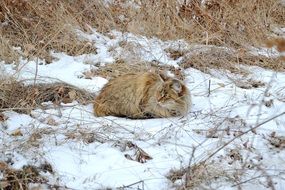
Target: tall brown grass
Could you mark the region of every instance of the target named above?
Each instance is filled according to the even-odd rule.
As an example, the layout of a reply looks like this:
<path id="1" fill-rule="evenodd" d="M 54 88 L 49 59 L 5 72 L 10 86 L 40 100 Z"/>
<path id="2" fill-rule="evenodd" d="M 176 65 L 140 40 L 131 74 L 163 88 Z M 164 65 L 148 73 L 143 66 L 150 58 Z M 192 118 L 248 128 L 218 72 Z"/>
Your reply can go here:
<path id="1" fill-rule="evenodd" d="M 54 0 L 56 1 L 48 1 L 42 0 L 38 1 L 34 0 L 30 1 L 18 0 L 4 0 L 0 2 L 0 21 L 2 22 L 1 33 L 4 38 L 10 44 L 6 44 L 9 49 L 13 46 L 22 48 L 24 57 L 40 57 L 45 59 L 49 62 L 51 58 L 49 54 L 50 50 L 65 52 L 71 55 L 76 55 L 91 52 L 96 52 L 95 48 L 85 41 L 79 39 L 76 34 L 74 29 L 79 28 L 80 26 L 80 20 L 85 16 L 80 12 L 85 10 L 81 7 L 82 3 L 77 5 L 74 2 Z M 7 56 L 0 54 L 2 59 L 8 62 L 10 61 Z M 77 10 L 72 9 L 72 7 L 77 7 Z"/>
<path id="2" fill-rule="evenodd" d="M 106 32 L 114 29 L 125 32 L 131 32 L 147 36 L 155 36 L 165 40 L 176 39 L 185 39 L 190 42 L 236 47 L 241 47 L 248 45 L 259 46 L 263 44 L 274 27 L 284 26 L 285 20 L 285 7 L 281 5 L 281 1 L 277 0 L 255 0 L 251 1 L 243 0 L 207 0 L 203 5 L 201 0 L 186 1 L 182 2 L 170 0 L 161 0 L 157 1 L 149 0 L 134 0 L 132 4 L 124 0 L 115 0 L 112 4 L 106 3 L 102 0 L 94 1 L 79 0 L 69 1 L 53 0 L 55 1 L 37 0 L 26 1 L 24 0 L 2 0 L 0 3 L 0 20 L 2 24 L 0 28 L 1 40 L 1 46 L 7 47 L 6 53 L 0 52 L 1 59 L 11 63 L 12 56 L 17 61 L 17 56 L 12 50 L 11 46 L 18 46 L 22 48 L 25 56 L 29 57 L 33 56 L 42 57 L 50 61 L 49 50 L 62 51 L 72 55 L 76 55 L 88 52 L 96 52 L 94 47 L 85 41 L 79 40 L 73 28 L 81 29 L 88 32 L 89 26 L 94 27 L 100 32 Z"/>

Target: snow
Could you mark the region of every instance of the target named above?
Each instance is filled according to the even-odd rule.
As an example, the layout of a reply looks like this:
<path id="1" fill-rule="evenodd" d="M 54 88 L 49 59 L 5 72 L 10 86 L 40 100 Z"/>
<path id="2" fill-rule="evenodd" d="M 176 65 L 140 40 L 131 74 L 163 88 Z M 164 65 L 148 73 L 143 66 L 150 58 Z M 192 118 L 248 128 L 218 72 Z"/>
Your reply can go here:
<path id="1" fill-rule="evenodd" d="M 87 105 L 81 105 L 77 102 L 62 104 L 60 108 L 54 108 L 52 104 L 48 102 L 49 107 L 45 110 L 38 108 L 29 115 L 9 111 L 3 112 L 9 119 L 0 124 L 1 152 L 0 160 L 13 160 L 12 168 L 20 168 L 25 164 L 39 165 L 45 162 L 50 163 L 54 170 L 54 174 L 44 174 L 53 182 L 71 189 L 88 189 L 117 188 L 127 186 L 131 189 L 170 189 L 174 187 L 166 177 L 170 170 L 188 166 L 190 158 L 194 164 L 205 159 L 218 148 L 233 138 L 240 132 L 245 131 L 259 123 L 285 111 L 285 73 L 267 70 L 257 67 L 242 66 L 250 72 L 248 77 L 240 77 L 239 81 L 231 81 L 237 75 L 215 71 L 213 75 L 206 74 L 193 68 L 187 69 L 185 82 L 191 93 L 193 105 L 192 109 L 186 117 L 182 117 L 158 119 L 134 120 L 109 116 L 100 118 L 94 116 L 91 104 Z M 164 50 L 169 47 L 186 49 L 190 47 L 185 41 L 168 41 L 164 42 L 155 38 L 151 38 L 113 31 L 107 36 L 93 30 L 92 34 L 77 33 L 82 37 L 88 40 L 97 47 L 97 54 L 76 56 L 70 56 L 63 53 L 51 53 L 57 59 L 48 65 L 43 60 L 35 61 L 21 60 L 19 65 L 3 65 L 4 70 L 7 75 L 16 76 L 18 80 L 33 81 L 37 73 L 37 81 L 50 83 L 58 80 L 92 92 L 98 93 L 108 81 L 101 77 L 86 79 L 82 76 L 84 72 L 99 65 L 110 64 L 117 58 L 140 59 L 146 61 L 156 60 L 161 63 L 178 67 L 179 60 L 172 60 Z M 278 176 L 272 180 L 277 183 L 275 187 L 280 190 L 284 188 L 285 182 L 278 177 L 285 169 L 285 150 L 273 148 L 267 140 L 274 130 L 279 136 L 285 136 L 285 117 L 284 115 L 261 126 L 254 133 L 250 132 L 237 139 L 215 155 L 212 159 L 219 162 L 226 169 L 240 169 L 245 162 L 254 165 L 252 170 L 248 170 L 240 180 L 242 181 L 262 175 L 264 169 L 268 174 Z M 124 147 L 124 143 L 130 141 L 134 143 L 153 158 L 142 163 L 127 159 L 125 155 L 131 155 L 135 152 L 129 148 Z M 245 89 L 238 87 L 236 82 L 246 81 L 250 79 L 261 81 L 266 85 L 255 88 Z M 265 187 L 259 184 L 267 179 L 261 177 L 241 185 L 245 189 Z M 243 160 L 231 160 L 228 155 L 231 149 L 236 149 L 243 156 Z M 220 186 L 228 181 L 224 181 L 213 185 L 219 189 L 237 189 L 231 185 Z M 23 136 L 10 136 L 17 129 L 21 130 Z M 120 46 L 121 41 L 130 45 L 131 49 L 126 49 Z M 218 130 L 214 137 L 209 136 L 209 131 Z M 265 102 L 272 100 L 272 105 L 266 107 Z M 260 165 L 263 169 L 258 171 L 255 165 Z M 48 121 L 51 117 L 54 121 L 52 126 Z M 265 51 L 252 50 L 259 54 Z M 34 133 L 36 140 L 30 138 Z M 209 94 L 209 80 L 211 85 Z"/>

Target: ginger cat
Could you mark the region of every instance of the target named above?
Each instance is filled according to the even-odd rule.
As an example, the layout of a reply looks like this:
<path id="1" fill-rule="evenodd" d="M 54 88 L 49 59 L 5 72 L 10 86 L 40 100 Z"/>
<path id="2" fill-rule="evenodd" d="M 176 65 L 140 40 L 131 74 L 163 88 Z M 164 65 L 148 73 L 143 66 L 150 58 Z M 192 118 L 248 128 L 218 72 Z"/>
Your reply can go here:
<path id="1" fill-rule="evenodd" d="M 106 116 L 110 115 L 114 116 L 134 118 L 134 119 L 145 118 L 168 117 L 175 116 L 186 115 L 191 103 L 191 99 L 190 94 L 186 86 L 179 80 L 162 74 L 158 74 L 151 72 L 146 72 L 142 73 L 132 73 L 123 75 L 111 80 L 104 86 L 99 95 L 95 98 L 94 107 L 95 116 Z"/>

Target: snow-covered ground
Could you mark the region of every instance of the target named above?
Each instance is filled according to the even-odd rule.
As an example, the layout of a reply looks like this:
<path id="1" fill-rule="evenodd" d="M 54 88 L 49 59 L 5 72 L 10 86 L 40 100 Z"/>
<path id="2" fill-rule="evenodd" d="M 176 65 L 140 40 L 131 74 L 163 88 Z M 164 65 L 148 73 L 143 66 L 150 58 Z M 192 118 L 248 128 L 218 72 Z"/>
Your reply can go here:
<path id="1" fill-rule="evenodd" d="M 186 77 L 185 82 L 191 93 L 193 105 L 189 114 L 185 117 L 158 119 L 133 120 L 124 118 L 108 117 L 99 118 L 94 116 L 91 104 L 87 105 L 81 105 L 76 102 L 65 104 L 55 108 L 50 102 L 44 103 L 49 106 L 46 110 L 36 109 L 29 115 L 8 111 L 3 113 L 9 118 L 0 124 L 0 159 L 12 163 L 12 168 L 19 168 L 28 164 L 38 166 L 44 163 L 49 163 L 53 169 L 53 173 L 41 173 L 49 180 L 49 184 L 56 184 L 67 189 L 98 189 L 115 188 L 155 190 L 171 189 L 176 186 L 166 178 L 171 169 L 179 169 L 205 160 L 217 171 L 221 171 L 215 179 L 209 183 L 205 181 L 196 188 L 206 187 L 210 189 L 237 189 L 240 185 L 241 189 L 265 189 L 274 187 L 279 190 L 285 189 L 285 115 L 269 121 L 247 133 L 242 133 L 285 111 L 285 73 L 267 70 L 257 67 L 241 66 L 250 73 L 246 76 L 242 76 L 225 71 L 212 71 L 212 76 L 191 68 L 185 70 Z M 85 34 L 78 32 L 80 36 L 87 39 L 97 47 L 97 54 L 85 55 L 74 57 L 61 53 L 52 53 L 56 59 L 51 64 L 47 64 L 43 61 L 31 61 L 21 60 L 20 66 L 2 64 L 4 72 L 19 79 L 34 79 L 37 72 L 37 81 L 51 82 L 58 80 L 97 93 L 107 83 L 106 79 L 99 77 L 87 79 L 82 76 L 84 72 L 105 64 L 112 64 L 116 58 L 129 59 L 140 59 L 146 61 L 156 60 L 162 63 L 178 67 L 180 59 L 172 60 L 164 50 L 168 48 L 176 48 L 185 49 L 193 47 L 182 41 L 170 41 L 164 42 L 157 39 L 113 32 L 108 35 L 102 35 L 93 30 L 93 34 Z M 144 163 L 133 160 L 138 153 L 141 149 L 153 159 L 146 159 Z M 241 134 L 244 134 L 216 153 L 219 148 Z M 129 43 L 131 48 L 125 49 L 120 46 L 121 42 Z M 15 131 L 20 131 L 22 135 L 13 135 Z M 212 153 L 216 154 L 208 158 Z M 178 179 L 176 185 L 180 183 Z"/>

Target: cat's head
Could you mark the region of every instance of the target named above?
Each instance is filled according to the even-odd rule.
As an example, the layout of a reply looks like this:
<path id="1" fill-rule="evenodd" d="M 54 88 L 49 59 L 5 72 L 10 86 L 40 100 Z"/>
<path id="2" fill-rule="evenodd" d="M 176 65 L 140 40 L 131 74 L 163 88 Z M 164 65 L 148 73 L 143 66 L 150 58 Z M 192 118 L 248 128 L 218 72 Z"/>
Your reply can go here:
<path id="1" fill-rule="evenodd" d="M 180 115 L 187 114 L 184 112 L 187 112 L 188 108 L 188 103 L 189 93 L 187 88 L 183 83 L 183 82 L 175 78 L 171 77 L 168 76 L 162 73 L 159 74 L 162 82 L 162 84 L 158 90 L 156 95 L 157 101 L 159 105 L 167 109 L 172 112 L 173 112 L 173 115 Z"/>

